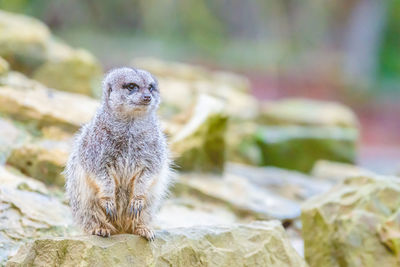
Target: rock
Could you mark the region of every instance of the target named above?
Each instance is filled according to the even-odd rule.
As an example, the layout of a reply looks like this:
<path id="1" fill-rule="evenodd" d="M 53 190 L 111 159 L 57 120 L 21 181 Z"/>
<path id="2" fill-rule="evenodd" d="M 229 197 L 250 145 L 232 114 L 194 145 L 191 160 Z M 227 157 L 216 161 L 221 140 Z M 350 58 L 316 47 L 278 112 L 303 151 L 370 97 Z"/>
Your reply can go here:
<path id="1" fill-rule="evenodd" d="M 181 175 L 177 180 L 174 190 L 174 194 L 181 197 L 195 197 L 198 199 L 212 203 L 219 204 L 227 207 L 239 217 L 250 217 L 261 220 L 272 219 L 278 219 L 285 222 L 290 221 L 300 216 L 300 206 L 295 202 L 280 196 L 275 193 L 251 183 L 245 178 L 230 173 L 226 173 L 221 177 L 219 176 L 192 174 Z"/>
<path id="2" fill-rule="evenodd" d="M 99 103 L 91 98 L 77 94 L 58 91 L 46 88 L 40 84 L 21 77 L 21 75 L 10 75 L 14 77 L 1 81 L 3 86 L 0 86 L 0 112 L 20 121 L 31 124 L 39 128 L 50 126 L 57 126 L 67 131 L 73 132 L 80 128 L 81 125 L 89 121 L 94 114 Z M 27 83 L 27 87 L 23 86 Z"/>
<path id="3" fill-rule="evenodd" d="M 171 149 L 177 156 L 175 162 L 178 168 L 185 171 L 209 172 L 222 173 L 225 161 L 225 135 L 228 119 L 223 111 L 224 105 L 220 100 L 206 95 L 201 95 L 190 119 L 171 139 Z"/>
<path id="4" fill-rule="evenodd" d="M 14 254 L 20 245 L 31 239 L 47 236 L 62 236 L 68 233 L 75 233 L 76 231 L 71 226 L 72 223 L 69 208 L 56 198 L 51 196 L 49 192 L 43 184 L 36 180 L 24 176 L 8 168 L 0 167 L 0 209 L 1 213 L 0 220 L 0 238 L 1 242 L 0 251 L 0 265 L 4 265 L 9 255 Z"/>
<path id="5" fill-rule="evenodd" d="M 27 16 L 1 11 L 0 12 L 0 55 L 10 63 L 12 69 L 29 73 L 45 61 L 46 53 L 46 43 L 49 39 L 51 35 L 49 29 L 41 22 L 33 18 Z"/>
<path id="6" fill-rule="evenodd" d="M 34 143 L 28 143 L 13 150 L 7 161 L 7 163 L 17 168 L 22 172 L 27 175 L 42 181 L 48 184 L 53 185 L 64 186 L 64 176 L 60 173 L 63 171 L 68 158 L 70 147 L 72 146 L 71 142 L 65 142 L 49 140 L 42 140 Z"/>
<path id="7" fill-rule="evenodd" d="M 101 96 L 101 82 L 102 70 L 99 63 L 95 57 L 86 50 L 78 49 L 73 49 L 62 43 L 51 40 L 48 44 L 47 60 L 34 71 L 32 77 L 42 83 L 51 88 L 55 88 L 60 90 L 92 96 Z"/>
<path id="8" fill-rule="evenodd" d="M 7 61 L 1 57 L 0 58 L 0 76 L 7 74 L 9 70 L 9 65 Z"/>
<path id="9" fill-rule="evenodd" d="M 160 229 L 167 229 L 179 227 L 207 226 L 218 225 L 226 225 L 241 222 L 247 222 L 247 220 L 243 220 L 237 216 L 233 212 L 223 205 L 219 205 L 215 203 L 203 201 L 194 197 L 186 196 L 182 198 L 171 198 L 166 201 L 157 215 L 155 226 Z"/>
<path id="10" fill-rule="evenodd" d="M 45 24 L 33 18 L 3 11 L 0 11 L 0 56 L 4 57 L 10 64 L 12 69 L 20 71 L 35 78 L 48 86 L 56 89 L 89 95 L 93 95 L 93 88 L 98 87 L 100 77 L 102 70 L 98 61 L 88 51 L 73 49 L 60 41 L 56 41 Z"/>
<path id="11" fill-rule="evenodd" d="M 315 179 L 312 177 L 299 172 L 291 171 L 274 167 L 256 167 L 233 163 L 227 163 L 226 170 L 227 173 L 245 178 L 255 185 L 266 189 L 278 194 L 283 197 L 297 202 L 301 202 L 313 196 L 326 192 L 333 186 L 331 182 L 323 181 Z"/>
<path id="12" fill-rule="evenodd" d="M 358 121 L 354 113 L 348 108 L 338 103 L 321 101 L 306 99 L 285 99 L 283 100 L 264 103 L 261 110 L 260 121 L 269 125 L 297 125 L 320 126 L 336 126 L 358 128 Z"/>
<path id="13" fill-rule="evenodd" d="M 313 176 L 320 179 L 327 180 L 334 182 L 337 182 L 349 177 L 358 176 L 370 176 L 375 174 L 368 170 L 362 168 L 358 166 L 349 164 L 342 163 L 323 160 L 321 160 L 316 163 L 312 169 L 311 174 Z"/>
<path id="14" fill-rule="evenodd" d="M 5 163 L 6 159 L 11 152 L 13 148 L 17 147 L 23 143 L 30 139 L 30 135 L 21 127 L 17 126 L 16 124 L 9 120 L 4 118 L 0 118 L 0 130 L 1 128 L 0 135 L 0 164 Z"/>
<path id="15" fill-rule="evenodd" d="M 256 222 L 246 225 L 182 228 L 171 229 L 167 231 L 157 232 L 157 237 L 155 241 L 150 243 L 137 236 L 131 235 L 117 235 L 106 239 L 94 236 L 63 238 L 39 239 L 21 248 L 16 256 L 9 260 L 6 266 L 25 266 L 29 265 L 42 266 L 51 266 L 63 264 L 63 266 L 78 266 L 82 265 L 97 266 L 213 266 L 307 266 L 304 261 L 291 246 L 283 229 L 278 221 Z"/>
<path id="16" fill-rule="evenodd" d="M 360 176 L 346 179 L 327 193 L 311 198 L 303 204 L 301 217 L 303 228 L 303 236 L 305 244 L 305 257 L 310 266 L 364 266 L 398 266 L 400 260 L 394 245 L 398 237 L 397 232 L 400 230 L 393 219 L 398 215 L 400 204 L 400 179 L 392 177 L 370 176 Z"/>
<path id="17" fill-rule="evenodd" d="M 273 166 L 305 172 L 309 172 L 317 161 L 323 159 L 333 161 L 348 163 L 354 163 L 356 158 L 356 150 L 358 138 L 358 131 L 353 128 L 334 127 L 298 126 L 263 126 L 258 129 L 256 135 L 256 140 L 260 148 L 262 155 L 262 165 Z"/>
<path id="18" fill-rule="evenodd" d="M 256 141 L 255 134 L 259 128 L 258 124 L 253 121 L 244 121 L 238 122 L 230 121 L 228 127 L 226 140 L 227 144 L 227 160 L 232 162 L 236 162 L 251 165 L 261 165 L 263 161 L 261 151 Z"/>

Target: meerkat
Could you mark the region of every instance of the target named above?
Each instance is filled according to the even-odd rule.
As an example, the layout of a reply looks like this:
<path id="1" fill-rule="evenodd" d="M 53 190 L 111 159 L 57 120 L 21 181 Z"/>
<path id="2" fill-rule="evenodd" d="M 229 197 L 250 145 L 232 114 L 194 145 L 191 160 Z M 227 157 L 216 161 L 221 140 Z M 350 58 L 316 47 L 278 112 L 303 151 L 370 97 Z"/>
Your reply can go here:
<path id="1" fill-rule="evenodd" d="M 139 235 L 151 241 L 156 237 L 150 225 L 154 215 L 160 205 L 161 201 L 166 195 L 171 180 L 170 159 L 166 139 L 161 129 L 156 111 L 160 102 L 160 96 L 157 79 L 148 72 L 143 70 L 124 67 L 113 70 L 106 75 L 103 81 L 103 93 L 101 105 L 91 122 L 82 127 L 76 138 L 74 146 L 64 172 L 66 177 L 66 191 L 75 221 L 80 225 L 85 233 L 106 237 L 121 233 L 130 233 Z"/>

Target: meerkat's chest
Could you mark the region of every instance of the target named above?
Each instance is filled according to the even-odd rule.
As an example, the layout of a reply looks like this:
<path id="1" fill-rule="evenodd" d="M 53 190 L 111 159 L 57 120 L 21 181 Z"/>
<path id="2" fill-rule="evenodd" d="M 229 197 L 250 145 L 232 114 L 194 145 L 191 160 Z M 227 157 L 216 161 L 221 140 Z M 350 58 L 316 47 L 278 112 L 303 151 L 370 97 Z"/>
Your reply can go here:
<path id="1" fill-rule="evenodd" d="M 114 165 L 118 175 L 117 179 L 120 181 L 120 186 L 125 186 L 129 185 L 132 181 L 132 179 L 138 179 L 141 174 L 142 174 L 144 169 L 149 170 L 156 172 L 161 164 L 161 148 L 159 143 L 155 140 L 150 138 L 142 140 L 138 139 L 130 138 L 126 140 L 124 145 L 120 147 L 120 152 L 116 155 L 115 160 L 115 165 Z"/>

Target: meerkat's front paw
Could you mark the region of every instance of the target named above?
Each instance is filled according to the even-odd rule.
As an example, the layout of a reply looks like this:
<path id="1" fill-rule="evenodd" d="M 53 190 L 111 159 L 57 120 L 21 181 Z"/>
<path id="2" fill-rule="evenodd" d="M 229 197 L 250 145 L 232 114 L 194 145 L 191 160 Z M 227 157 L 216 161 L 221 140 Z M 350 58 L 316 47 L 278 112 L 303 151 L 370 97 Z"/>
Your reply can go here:
<path id="1" fill-rule="evenodd" d="M 136 226 L 134 232 L 134 234 L 136 234 L 145 238 L 149 241 L 154 241 L 155 239 L 155 234 L 153 230 L 146 226 L 142 226 L 142 225 L 140 226 Z"/>
<path id="2" fill-rule="evenodd" d="M 110 229 L 103 228 L 99 227 L 100 228 L 96 228 L 92 231 L 92 235 L 95 235 L 103 237 L 110 237 L 111 233 Z"/>
<path id="3" fill-rule="evenodd" d="M 145 206 L 145 197 L 143 196 L 135 196 L 131 201 L 129 207 L 129 213 L 130 217 L 134 220 L 138 220 L 138 219 L 141 215 L 141 213 Z"/>
<path id="4" fill-rule="evenodd" d="M 117 210 L 116 206 L 114 202 L 110 200 L 105 200 L 101 203 L 102 205 L 104 210 L 107 217 L 108 218 L 113 222 L 117 220 Z"/>

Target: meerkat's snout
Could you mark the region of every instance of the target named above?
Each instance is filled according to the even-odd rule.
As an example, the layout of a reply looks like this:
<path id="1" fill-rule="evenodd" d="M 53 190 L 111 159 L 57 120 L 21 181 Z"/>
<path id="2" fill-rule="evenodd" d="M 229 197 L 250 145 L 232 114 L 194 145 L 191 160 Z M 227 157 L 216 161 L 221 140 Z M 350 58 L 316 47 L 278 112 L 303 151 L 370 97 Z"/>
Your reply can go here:
<path id="1" fill-rule="evenodd" d="M 142 102 L 146 103 L 147 104 L 151 102 L 152 98 L 150 94 L 143 94 L 141 98 Z"/>

